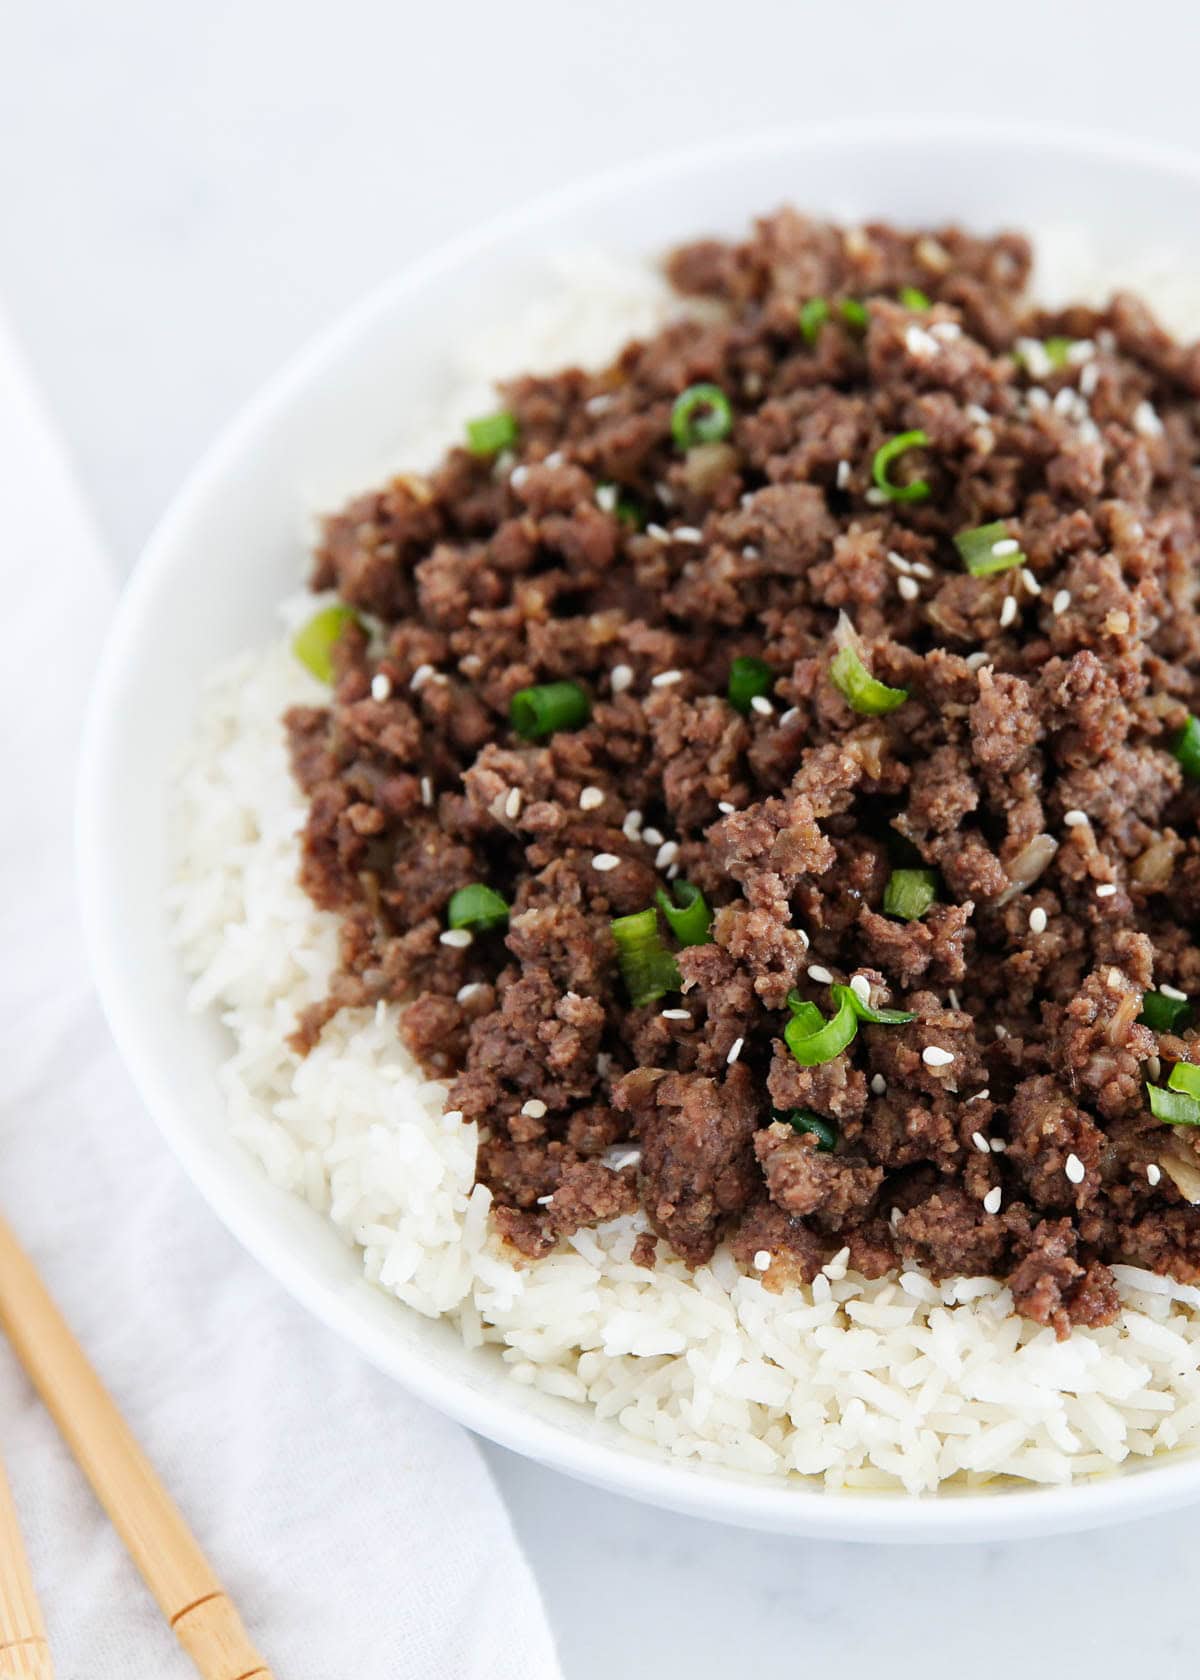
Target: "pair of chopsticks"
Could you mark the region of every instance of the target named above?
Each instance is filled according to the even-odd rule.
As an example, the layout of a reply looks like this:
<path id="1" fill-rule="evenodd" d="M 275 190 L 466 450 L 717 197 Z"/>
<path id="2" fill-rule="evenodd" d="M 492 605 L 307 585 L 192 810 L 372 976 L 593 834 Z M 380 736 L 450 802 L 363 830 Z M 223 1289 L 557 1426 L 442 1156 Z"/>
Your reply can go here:
<path id="1" fill-rule="evenodd" d="M 206 1680 L 271 1680 L 270 1670 L 251 1643 L 237 1613 L 180 1514 L 145 1457 L 7 1224 L 0 1218 L 0 1325 L 180 1642 Z M 0 1680 L 53 1680 L 52 1660 L 7 1481 L 0 1466 Z"/>

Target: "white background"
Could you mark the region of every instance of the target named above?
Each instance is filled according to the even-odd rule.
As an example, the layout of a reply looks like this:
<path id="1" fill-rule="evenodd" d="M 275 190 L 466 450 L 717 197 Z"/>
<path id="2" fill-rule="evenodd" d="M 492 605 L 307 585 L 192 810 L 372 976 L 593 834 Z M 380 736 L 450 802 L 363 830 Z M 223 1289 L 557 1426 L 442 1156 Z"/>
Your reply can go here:
<path id="1" fill-rule="evenodd" d="M 1028 0 L 724 0 L 491 0 L 337 0 L 0 0 L 0 290 L 64 433 L 117 564 L 125 571 L 181 475 L 223 420 L 314 330 L 405 261 L 494 212 L 594 169 L 707 137 L 836 116 L 931 111 L 1067 121 L 1190 144 L 1195 130 L 1200 11 L 1191 3 Z M 1200 1518 L 1186 1514 L 1093 1537 L 934 1552 L 841 1548 L 754 1537 L 640 1509 L 492 1451 L 489 1455 L 543 1586 L 570 1680 L 629 1674 L 712 1677 L 745 1671 L 978 1677 L 1086 1668 L 1100 1680 L 1144 1672 L 1162 1680 L 1194 1669 Z"/>

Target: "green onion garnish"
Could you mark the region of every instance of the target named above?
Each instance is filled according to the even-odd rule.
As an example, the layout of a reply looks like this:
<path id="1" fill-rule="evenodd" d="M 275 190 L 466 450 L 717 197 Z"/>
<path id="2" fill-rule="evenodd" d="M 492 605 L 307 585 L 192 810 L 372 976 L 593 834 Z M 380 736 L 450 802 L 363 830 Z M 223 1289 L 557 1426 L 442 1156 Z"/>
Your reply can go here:
<path id="1" fill-rule="evenodd" d="M 830 665 L 830 678 L 853 710 L 863 715 L 884 715 L 897 709 L 909 697 L 906 689 L 889 687 L 872 676 L 862 657 L 860 640 L 843 611 L 840 616 L 835 636 L 839 645 Z"/>
<path id="2" fill-rule="evenodd" d="M 927 434 L 922 430 L 912 430 L 898 435 L 884 443 L 875 453 L 872 463 L 872 475 L 875 486 L 890 500 L 900 502 L 913 502 L 927 498 L 932 491 L 926 479 L 916 479 L 909 483 L 901 485 L 894 484 L 888 475 L 891 464 L 911 449 L 924 448 L 929 442 Z"/>
<path id="3" fill-rule="evenodd" d="M 1189 714 L 1186 723 L 1174 738 L 1171 744 L 1171 751 L 1181 765 L 1185 775 L 1191 779 L 1200 780 L 1200 722 L 1194 714 Z"/>
<path id="4" fill-rule="evenodd" d="M 1175 1062 L 1167 1081 L 1168 1088 L 1185 1093 L 1200 1100 L 1200 1067 L 1187 1062 Z"/>
<path id="5" fill-rule="evenodd" d="M 816 1031 L 823 1025 L 824 1019 L 816 1005 L 802 999 L 796 989 L 792 988 L 787 994 L 786 1003 L 793 1018 L 799 1020 L 801 1024 L 799 1030 L 801 1037 Z"/>
<path id="6" fill-rule="evenodd" d="M 1152 990 L 1144 993 L 1141 1012 L 1138 1017 L 1139 1023 L 1147 1026 L 1157 1033 L 1174 1031 L 1176 1027 L 1183 1024 L 1192 1010 L 1188 999 L 1168 996 L 1160 991 Z"/>
<path id="7" fill-rule="evenodd" d="M 1074 341 L 1068 337 L 1058 336 L 1051 336 L 1043 341 L 1043 348 L 1052 368 L 1056 371 L 1060 371 L 1068 365 L 1070 354 Z"/>
<path id="8" fill-rule="evenodd" d="M 807 1109 L 795 1109 L 777 1116 L 801 1135 L 810 1133 L 816 1137 L 818 1150 L 822 1152 L 831 1152 L 835 1149 L 838 1135 L 835 1124 Z"/>
<path id="9" fill-rule="evenodd" d="M 842 997 L 835 1015 L 815 1030 L 806 1031 L 810 1018 L 807 1013 L 795 1012 L 785 1028 L 784 1035 L 788 1047 L 796 1061 L 804 1066 L 821 1065 L 842 1053 L 854 1039 L 858 1025 L 858 1016 L 852 1002 Z"/>
<path id="10" fill-rule="evenodd" d="M 752 656 L 741 656 L 734 659 L 731 665 L 727 691 L 730 704 L 745 715 L 749 713 L 753 699 L 766 694 L 773 682 L 773 671 L 763 660 Z"/>
<path id="11" fill-rule="evenodd" d="M 678 878 L 672 885 L 675 903 L 662 888 L 656 891 L 656 901 L 681 946 L 694 946 L 708 943 L 712 914 L 700 889 Z"/>
<path id="12" fill-rule="evenodd" d="M 663 943 L 655 909 L 650 907 L 642 911 L 611 920 L 610 927 L 617 946 L 619 966 L 632 1006 L 640 1007 L 666 994 L 680 989 L 681 977 L 675 960 Z"/>
<path id="13" fill-rule="evenodd" d="M 480 458 L 489 458 L 515 443 L 518 436 L 518 425 L 515 417 L 510 411 L 501 411 L 494 414 L 467 421 L 466 427 L 467 441 L 470 453 Z"/>
<path id="14" fill-rule="evenodd" d="M 1151 1110 L 1156 1118 L 1169 1124 L 1200 1126 L 1200 1098 L 1178 1090 L 1147 1084 L 1147 1091 Z"/>
<path id="15" fill-rule="evenodd" d="M 899 1025 L 906 1024 L 916 1019 L 915 1012 L 874 1008 L 868 1003 L 863 1002 L 853 987 L 836 984 L 831 987 L 831 995 L 840 1006 L 848 1002 L 858 1019 L 870 1024 L 891 1025 Z"/>
<path id="16" fill-rule="evenodd" d="M 905 286 L 900 289 L 898 296 L 900 303 L 906 308 L 913 311 L 924 311 L 931 307 L 931 301 L 927 295 L 917 287 L 911 286 Z"/>
<path id="17" fill-rule="evenodd" d="M 821 327 L 829 318 L 830 310 L 828 302 L 823 297 L 815 297 L 806 301 L 798 310 L 798 321 L 801 334 L 809 345 L 815 344 Z"/>
<path id="18" fill-rule="evenodd" d="M 864 303 L 857 299 L 844 299 L 839 306 L 840 313 L 844 322 L 851 330 L 864 332 L 868 329 L 870 319 L 868 311 Z"/>
<path id="19" fill-rule="evenodd" d="M 510 722 L 517 733 L 527 740 L 543 739 L 557 731 L 579 729 L 589 720 L 591 713 L 590 700 L 585 690 L 577 683 L 570 681 L 560 681 L 518 690 L 510 700 Z"/>
<path id="20" fill-rule="evenodd" d="M 294 634 L 291 648 L 296 658 L 321 682 L 331 683 L 333 679 L 332 650 L 347 624 L 361 622 L 356 612 L 346 605 L 334 604 L 319 611 Z"/>
<path id="21" fill-rule="evenodd" d="M 720 387 L 711 383 L 698 383 L 688 388 L 676 398 L 671 413 L 671 428 L 674 441 L 680 449 L 687 450 L 699 444 L 721 441 L 730 434 L 733 424 L 733 415 L 730 402 Z"/>
<path id="22" fill-rule="evenodd" d="M 902 868 L 893 870 L 885 887 L 883 898 L 884 913 L 909 921 L 919 920 L 936 899 L 937 881 L 936 871 L 926 868 Z"/>
<path id="23" fill-rule="evenodd" d="M 1018 544 L 1010 535 L 1004 521 L 997 521 L 960 532 L 952 539 L 968 572 L 975 576 L 985 576 L 1006 571 L 1024 565 L 1025 557 Z"/>
<path id="24" fill-rule="evenodd" d="M 506 925 L 509 915 L 509 907 L 501 895 L 485 884 L 474 883 L 458 889 L 452 894 L 447 907 L 447 924 L 450 929 L 468 928 L 480 932 L 489 932 Z"/>

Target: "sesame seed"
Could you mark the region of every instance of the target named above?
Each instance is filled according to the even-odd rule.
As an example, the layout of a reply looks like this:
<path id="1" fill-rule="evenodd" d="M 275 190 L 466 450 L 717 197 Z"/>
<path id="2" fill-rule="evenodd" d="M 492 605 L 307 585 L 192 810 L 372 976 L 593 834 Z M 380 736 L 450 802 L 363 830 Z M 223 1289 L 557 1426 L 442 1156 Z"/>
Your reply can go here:
<path id="1" fill-rule="evenodd" d="M 1059 616 L 1066 612 L 1071 603 L 1071 592 L 1065 588 L 1057 591 L 1053 598 L 1052 605 L 1052 610 L 1055 615 Z"/>
<path id="2" fill-rule="evenodd" d="M 1075 1153 L 1071 1152 L 1067 1157 L 1064 1167 L 1065 1175 L 1070 1182 L 1077 1185 L 1083 1182 L 1086 1175 L 1084 1164 Z"/>
<path id="3" fill-rule="evenodd" d="M 992 1138 L 990 1141 L 990 1148 L 993 1154 L 1002 1154 L 1006 1152 L 1007 1145 L 1005 1140 L 1001 1138 Z"/>
<path id="4" fill-rule="evenodd" d="M 887 1083 L 885 1078 L 881 1073 L 877 1073 L 872 1076 L 870 1083 L 870 1088 L 874 1095 L 881 1096 L 887 1093 Z"/>
<path id="5" fill-rule="evenodd" d="M 943 1048 L 935 1045 L 925 1046 L 922 1052 L 922 1060 L 929 1067 L 942 1067 L 950 1065 L 955 1060 L 954 1055 Z"/>
<path id="6" fill-rule="evenodd" d="M 873 486 L 866 491 L 864 499 L 870 506 L 885 506 L 890 499 L 886 492 L 879 488 Z"/>
<path id="7" fill-rule="evenodd" d="M 667 870 L 666 874 L 668 882 L 674 880 L 679 875 L 679 864 L 673 863 Z"/>
<path id="8" fill-rule="evenodd" d="M 808 977 L 818 984 L 831 984 L 833 980 L 832 974 L 824 965 L 809 965 L 807 971 Z"/>
<path id="9" fill-rule="evenodd" d="M 836 476 L 837 489 L 846 489 L 850 479 L 851 468 L 848 460 L 840 460 L 837 465 Z"/>
<path id="10" fill-rule="evenodd" d="M 981 405 L 977 403 L 970 403 L 965 406 L 964 415 L 976 425 L 987 425 L 991 419 L 989 412 Z"/>
<path id="11" fill-rule="evenodd" d="M 678 849 L 678 843 L 672 840 L 667 840 L 658 848 L 655 858 L 655 867 L 660 869 L 666 867 L 674 862 Z"/>
<path id="12" fill-rule="evenodd" d="M 538 1206 L 549 1206 L 553 1201 L 554 1192 L 551 1192 L 537 1198 L 536 1201 Z"/>
<path id="13" fill-rule="evenodd" d="M 1136 407 L 1133 414 L 1133 427 L 1140 435 L 1147 438 L 1160 436 L 1164 432 L 1163 424 L 1157 412 L 1148 400 L 1142 400 Z"/>
<path id="14" fill-rule="evenodd" d="M 990 1189 L 984 1197 L 982 1203 L 985 1213 L 994 1214 L 999 1213 L 1002 1203 L 1002 1189 L 998 1185 Z"/>
<path id="15" fill-rule="evenodd" d="M 1036 907 L 1029 913 L 1029 927 L 1031 932 L 1038 935 L 1046 931 L 1048 917 L 1045 909 L 1041 907 Z"/>
<path id="16" fill-rule="evenodd" d="M 929 580 L 933 578 L 934 574 L 932 568 L 925 563 L 920 561 L 915 561 L 910 564 L 910 569 L 913 575 L 924 580 Z"/>
<path id="17" fill-rule="evenodd" d="M 670 533 L 664 527 L 657 523 L 652 522 L 647 524 L 646 531 L 649 536 L 655 540 L 662 543 L 669 543 L 670 539 Z"/>
<path id="18" fill-rule="evenodd" d="M 727 1065 L 731 1065 L 737 1061 L 744 1046 L 744 1038 L 739 1036 L 732 1044 L 727 1054 L 726 1059 Z"/>
<path id="19" fill-rule="evenodd" d="M 948 987 L 947 992 L 948 999 L 953 1009 L 958 1010 L 960 1007 L 959 995 L 954 987 Z"/>
<path id="20" fill-rule="evenodd" d="M 434 673 L 434 667 L 427 663 L 423 663 L 417 667 L 410 680 L 410 690 L 416 692 Z"/>
<path id="21" fill-rule="evenodd" d="M 888 551 L 887 556 L 888 563 L 901 573 L 907 575 L 911 573 L 912 567 L 909 561 L 896 551 Z"/>
<path id="22" fill-rule="evenodd" d="M 542 465 L 549 468 L 556 468 L 563 464 L 564 458 L 562 450 L 555 450 L 545 457 Z"/>
<path id="23" fill-rule="evenodd" d="M 703 544 L 703 534 L 698 528 L 687 526 L 680 526 L 673 529 L 672 536 L 675 541 L 691 544 Z"/>
<path id="24" fill-rule="evenodd" d="M 751 705 L 755 712 L 761 715 L 770 716 L 774 715 L 774 708 L 770 700 L 762 695 L 754 695 L 751 699 Z"/>
<path id="25" fill-rule="evenodd" d="M 923 328 L 912 322 L 908 327 L 905 334 L 905 343 L 908 353 L 917 359 L 925 359 L 938 351 L 938 342 Z"/>
<path id="26" fill-rule="evenodd" d="M 635 840 L 639 837 L 642 821 L 642 811 L 634 809 L 628 812 L 623 820 L 622 829 L 626 839 Z"/>
<path id="27" fill-rule="evenodd" d="M 449 947 L 459 949 L 465 949 L 473 943 L 473 934 L 468 928 L 448 929 L 439 935 L 440 943 Z"/>
<path id="28" fill-rule="evenodd" d="M 1079 382 L 1080 393 L 1085 397 L 1092 397 L 1097 387 L 1101 371 L 1098 363 L 1093 361 L 1085 365 L 1080 375 Z"/>
<path id="29" fill-rule="evenodd" d="M 757 1270 L 764 1272 L 768 1269 L 771 1263 L 771 1255 L 767 1250 L 760 1250 L 756 1251 L 753 1257 L 753 1264 Z"/>
<path id="30" fill-rule="evenodd" d="M 1147 1165 L 1146 1171 L 1148 1182 L 1153 1186 L 1157 1186 L 1161 1180 L 1161 1168 L 1155 1163 L 1152 1162 Z"/>
<path id="31" fill-rule="evenodd" d="M 469 982 L 460 988 L 456 993 L 456 1001 L 461 1004 L 467 1002 L 472 997 L 485 988 L 483 982 Z"/>
<path id="32" fill-rule="evenodd" d="M 1017 618 L 1018 609 L 1015 597 L 1011 595 L 1006 595 L 999 614 L 999 623 L 1002 628 L 1010 627 Z"/>
<path id="33" fill-rule="evenodd" d="M 592 415 L 603 413 L 612 403 L 614 398 L 612 393 L 599 393 L 587 399 L 585 406 L 586 411 Z"/>
<path id="34" fill-rule="evenodd" d="M 529 469 L 527 465 L 522 464 L 513 468 L 509 481 L 513 487 L 519 489 L 524 483 L 528 477 Z"/>
<path id="35" fill-rule="evenodd" d="M 718 802 L 717 807 L 721 813 L 726 815 L 733 814 L 737 808 L 731 802 L 723 800 Z"/>
<path id="36" fill-rule="evenodd" d="M 990 1154 L 990 1147 L 987 1139 L 980 1131 L 976 1130 L 972 1135 L 972 1142 L 975 1148 L 980 1152 L 986 1154 Z"/>
<path id="37" fill-rule="evenodd" d="M 614 512 L 617 506 L 618 492 L 616 484 L 600 484 L 595 491 L 595 500 L 598 507 L 603 511 L 610 513 Z"/>
<path id="38" fill-rule="evenodd" d="M 1019 544 L 1015 539 L 1005 538 L 997 541 L 991 546 L 991 554 L 998 558 L 1010 556 L 1019 552 Z"/>
<path id="39" fill-rule="evenodd" d="M 911 602 L 919 598 L 919 587 L 916 581 L 911 577 L 903 576 L 899 578 L 897 587 L 902 599 Z"/>
<path id="40" fill-rule="evenodd" d="M 940 321 L 933 324 L 929 329 L 930 335 L 944 342 L 951 342 L 961 337 L 962 329 L 958 323 L 953 321 Z"/>
<path id="41" fill-rule="evenodd" d="M 603 1158 L 605 1165 L 612 1171 L 619 1172 L 632 1165 L 640 1163 L 642 1153 L 640 1149 L 634 1148 L 621 1148 L 614 1151 L 607 1152 Z"/>
<path id="42" fill-rule="evenodd" d="M 990 1095 L 990 1088 L 985 1086 L 965 1100 L 969 1103 L 983 1100 L 987 1100 Z"/>
<path id="43" fill-rule="evenodd" d="M 1089 818 L 1084 811 L 1077 809 L 1071 809 L 1064 814 L 1063 821 L 1066 826 L 1071 827 L 1084 826 L 1088 824 Z"/>
<path id="44" fill-rule="evenodd" d="M 530 1098 L 522 1105 L 520 1113 L 528 1117 L 538 1119 L 544 1117 L 547 1111 L 547 1105 L 542 1099 Z"/>
<path id="45" fill-rule="evenodd" d="M 613 694 L 618 694 L 628 689 L 632 682 L 634 674 L 632 668 L 626 664 L 618 664 L 613 669 L 610 676 L 610 686 Z"/>
<path id="46" fill-rule="evenodd" d="M 1117 891 L 1117 884 L 1109 883 L 1105 883 L 1097 886 L 1095 895 L 1099 898 L 1107 898 L 1115 895 Z"/>
<path id="47" fill-rule="evenodd" d="M 1021 357 L 1031 378 L 1042 379 L 1051 373 L 1053 365 L 1047 352 L 1041 341 L 1030 337 L 1022 337 L 1017 340 L 1015 346 Z"/>
<path id="48" fill-rule="evenodd" d="M 798 706 L 792 706 L 785 711 L 780 719 L 780 725 L 784 726 L 788 725 L 800 715 Z"/>
<path id="49" fill-rule="evenodd" d="M 1009 1029 L 1001 1023 L 996 1023 L 994 1029 L 995 1035 L 997 1039 L 1005 1039 L 1009 1037 Z"/>
<path id="50" fill-rule="evenodd" d="M 751 561 L 756 560 L 760 557 L 760 552 L 758 548 L 753 545 L 746 544 L 742 547 L 741 552 L 743 558 Z"/>
<path id="51" fill-rule="evenodd" d="M 1166 983 L 1160 983 L 1157 989 L 1161 995 L 1172 1000 L 1186 1002 L 1188 995 L 1183 991 Z"/>
<path id="52" fill-rule="evenodd" d="M 965 662 L 972 671 L 978 671 L 988 663 L 988 655 L 984 650 L 979 650 L 967 656 Z"/>
<path id="53" fill-rule="evenodd" d="M 507 796 L 504 809 L 506 817 L 513 820 L 519 815 L 522 804 L 522 794 L 520 789 L 512 787 Z"/>
<path id="54" fill-rule="evenodd" d="M 641 835 L 641 839 L 645 844 L 657 847 L 663 843 L 663 836 L 660 830 L 655 827 L 651 826 L 643 829 Z"/>
<path id="55" fill-rule="evenodd" d="M 1026 567 L 1021 567 L 1018 574 L 1022 583 L 1032 597 L 1040 596 L 1040 587 L 1033 573 Z"/>
<path id="56" fill-rule="evenodd" d="M 682 671 L 675 669 L 659 673 L 652 678 L 651 686 L 655 688 L 666 688 L 681 682 L 683 675 Z"/>
<path id="57" fill-rule="evenodd" d="M 378 702 L 385 702 L 390 698 L 392 691 L 391 679 L 385 672 L 378 672 L 372 677 L 371 686 L 371 697 Z"/>
<path id="58" fill-rule="evenodd" d="M 582 810 L 593 810 L 603 804 L 605 796 L 603 790 L 596 786 L 590 785 L 582 789 L 579 798 L 579 805 Z"/>
<path id="59" fill-rule="evenodd" d="M 420 788 L 422 803 L 427 807 L 432 805 L 433 801 L 433 791 L 431 779 L 427 775 L 420 778 Z"/>
<path id="60" fill-rule="evenodd" d="M 661 1011 L 661 1018 L 665 1020 L 677 1021 L 690 1020 L 690 1013 L 686 1009 L 678 1008 L 672 1008 Z"/>
<path id="61" fill-rule="evenodd" d="M 606 852 L 594 855 L 592 865 L 594 869 L 600 872 L 608 872 L 618 867 L 620 860 L 616 855 Z"/>
<path id="62" fill-rule="evenodd" d="M 863 975 L 857 973 L 849 981 L 850 988 L 862 1003 L 869 1006 L 871 995 L 870 981 Z"/>
<path id="63" fill-rule="evenodd" d="M 1032 388 L 1027 395 L 1027 402 L 1029 410 L 1035 413 L 1047 412 L 1050 407 L 1050 398 L 1047 392 L 1039 388 Z"/>

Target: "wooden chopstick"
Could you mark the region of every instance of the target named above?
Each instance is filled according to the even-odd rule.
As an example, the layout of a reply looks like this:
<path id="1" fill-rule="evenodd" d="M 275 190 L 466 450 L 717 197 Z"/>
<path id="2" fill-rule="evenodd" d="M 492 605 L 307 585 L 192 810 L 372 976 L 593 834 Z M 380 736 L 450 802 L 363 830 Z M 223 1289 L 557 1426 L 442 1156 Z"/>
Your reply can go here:
<path id="1" fill-rule="evenodd" d="M 53 1680 L 53 1663 L 8 1481 L 2 1464 L 0 1464 L 0 1680 Z"/>
<path id="2" fill-rule="evenodd" d="M 180 1642 L 206 1680 L 271 1680 L 270 1670 L 251 1643 L 239 1617 L 181 1515 L 130 1432 L 8 1225 L 0 1218 L 0 1325 Z"/>

